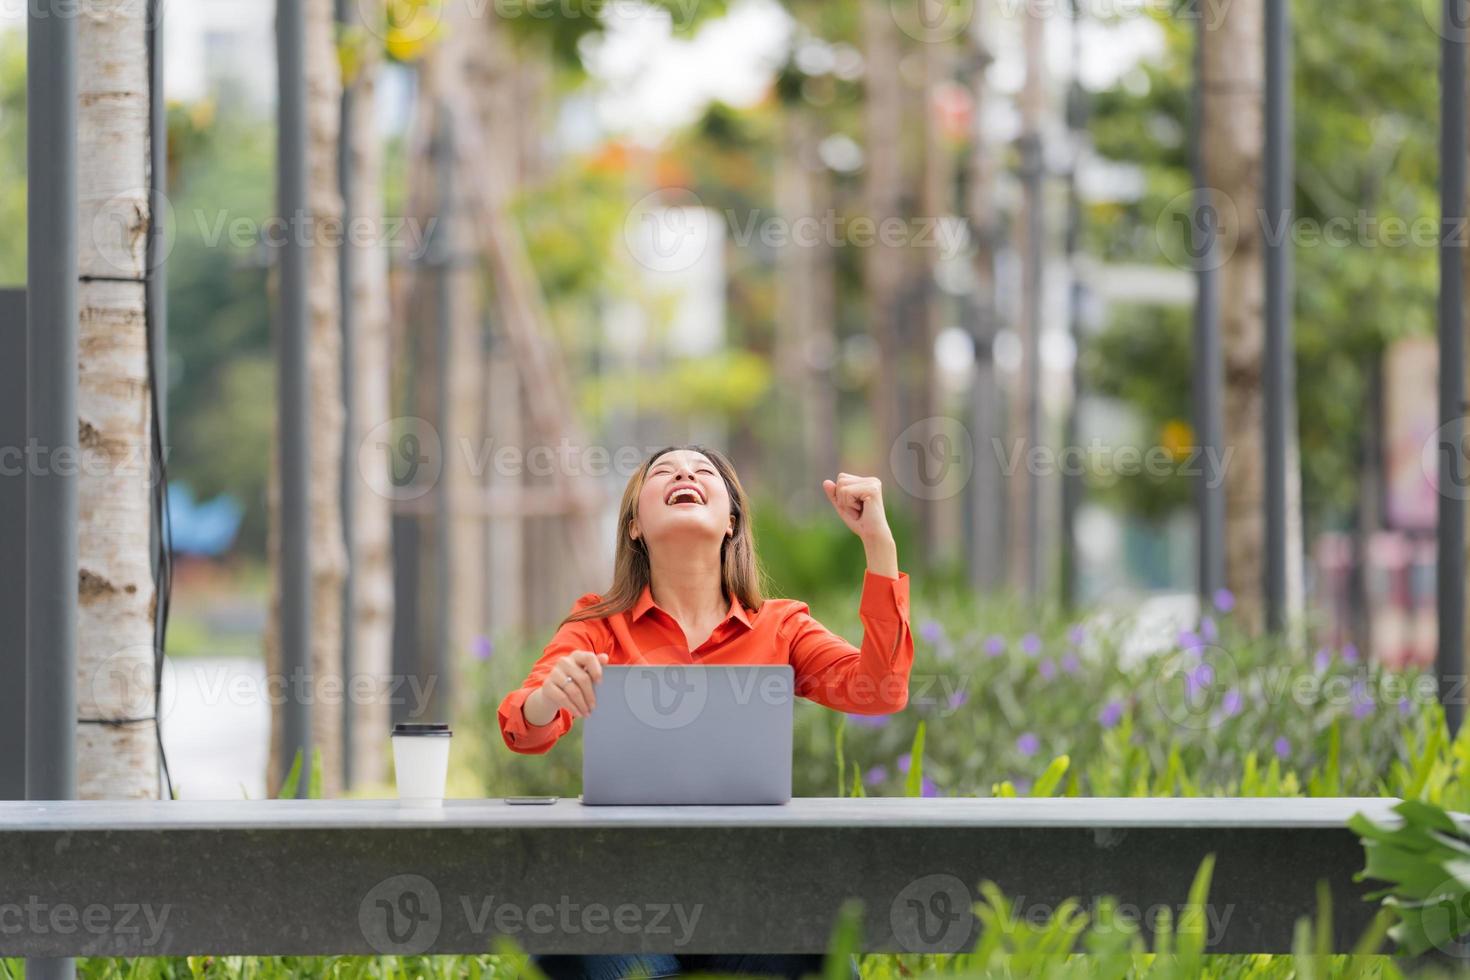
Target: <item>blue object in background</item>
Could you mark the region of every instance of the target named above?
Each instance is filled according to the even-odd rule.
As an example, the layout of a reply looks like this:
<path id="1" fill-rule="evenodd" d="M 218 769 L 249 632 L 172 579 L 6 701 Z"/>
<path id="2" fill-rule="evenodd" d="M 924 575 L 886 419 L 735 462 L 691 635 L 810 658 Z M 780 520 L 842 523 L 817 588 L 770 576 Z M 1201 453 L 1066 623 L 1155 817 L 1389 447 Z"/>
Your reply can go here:
<path id="1" fill-rule="evenodd" d="M 191 489 L 186 484 L 170 483 L 168 487 L 168 500 L 172 548 L 177 553 L 216 557 L 227 551 L 233 543 L 240 526 L 243 515 L 243 507 L 229 494 L 221 494 L 208 502 L 196 503 Z"/>

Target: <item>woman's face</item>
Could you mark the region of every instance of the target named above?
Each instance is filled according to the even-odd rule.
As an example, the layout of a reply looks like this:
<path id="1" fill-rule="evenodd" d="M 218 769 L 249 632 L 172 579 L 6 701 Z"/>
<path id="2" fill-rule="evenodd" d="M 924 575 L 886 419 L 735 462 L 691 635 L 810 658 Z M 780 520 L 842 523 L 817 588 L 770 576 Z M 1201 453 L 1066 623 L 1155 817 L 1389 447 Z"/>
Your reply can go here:
<path id="1" fill-rule="evenodd" d="M 671 545 L 683 547 L 695 543 L 708 543 L 718 547 L 731 525 L 731 506 L 728 490 L 715 465 L 704 454 L 691 450 L 675 450 L 659 456 L 648 471 L 638 497 L 636 514 L 631 532 L 642 537 L 650 550 Z"/>

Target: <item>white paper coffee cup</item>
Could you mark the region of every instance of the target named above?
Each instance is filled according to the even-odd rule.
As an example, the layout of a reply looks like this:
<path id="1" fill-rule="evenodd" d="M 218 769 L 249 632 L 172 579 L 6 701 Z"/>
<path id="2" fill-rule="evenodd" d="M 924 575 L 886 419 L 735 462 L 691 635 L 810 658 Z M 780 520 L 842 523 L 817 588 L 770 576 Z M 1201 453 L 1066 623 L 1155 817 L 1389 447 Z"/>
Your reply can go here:
<path id="1" fill-rule="evenodd" d="M 402 806 L 442 807 L 446 788 L 449 756 L 452 733 L 447 723 L 399 723 L 394 726 L 391 737 L 393 747 L 397 793 Z"/>

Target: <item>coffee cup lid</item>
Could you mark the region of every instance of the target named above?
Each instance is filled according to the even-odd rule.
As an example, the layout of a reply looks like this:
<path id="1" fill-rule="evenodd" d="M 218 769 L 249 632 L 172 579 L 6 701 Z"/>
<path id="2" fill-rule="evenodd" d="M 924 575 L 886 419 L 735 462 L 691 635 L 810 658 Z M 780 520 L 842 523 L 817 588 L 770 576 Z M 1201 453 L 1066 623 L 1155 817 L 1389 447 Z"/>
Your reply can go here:
<path id="1" fill-rule="evenodd" d="M 393 728 L 392 734 L 397 735 L 426 736 L 448 736 L 452 735 L 449 724 L 445 723 L 396 723 Z"/>

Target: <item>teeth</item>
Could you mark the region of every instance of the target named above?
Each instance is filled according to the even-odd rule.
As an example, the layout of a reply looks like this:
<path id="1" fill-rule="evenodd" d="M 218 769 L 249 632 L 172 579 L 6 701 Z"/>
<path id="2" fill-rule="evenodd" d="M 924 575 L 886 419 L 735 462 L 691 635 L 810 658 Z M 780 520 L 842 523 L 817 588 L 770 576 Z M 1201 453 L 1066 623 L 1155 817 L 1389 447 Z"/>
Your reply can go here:
<path id="1" fill-rule="evenodd" d="M 671 504 L 687 501 L 698 503 L 700 502 L 700 498 L 697 492 L 690 488 L 681 488 L 673 493 L 670 497 L 668 502 Z"/>

